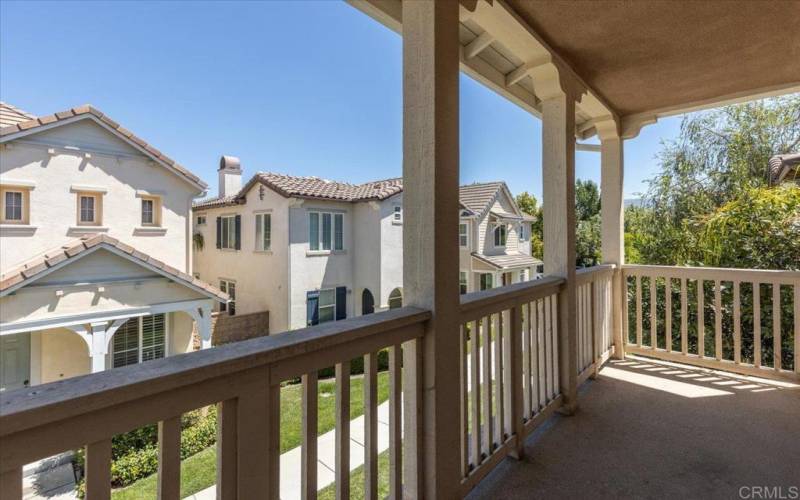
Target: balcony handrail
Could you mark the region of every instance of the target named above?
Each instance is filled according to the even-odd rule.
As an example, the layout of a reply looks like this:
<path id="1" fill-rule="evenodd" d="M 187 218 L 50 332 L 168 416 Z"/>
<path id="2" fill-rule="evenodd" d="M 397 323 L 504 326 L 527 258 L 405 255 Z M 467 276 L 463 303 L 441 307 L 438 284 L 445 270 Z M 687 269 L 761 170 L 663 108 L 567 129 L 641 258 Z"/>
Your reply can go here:
<path id="1" fill-rule="evenodd" d="M 464 323 L 525 303 L 549 296 L 558 291 L 566 282 L 565 278 L 557 276 L 549 276 L 541 279 L 523 282 L 487 290 L 468 293 L 461 296 L 460 315 L 460 321 Z"/>
<path id="2" fill-rule="evenodd" d="M 211 349 L 177 355 L 162 359 L 93 374 L 76 377 L 31 388 L 24 388 L 5 393 L 0 404 L 0 437 L 61 422 L 82 415 L 119 407 L 165 392 L 196 386 L 266 365 L 274 365 L 300 357 L 325 352 L 326 356 L 318 361 L 325 367 L 330 360 L 337 357 L 337 348 L 356 343 L 369 342 L 369 337 L 381 337 L 375 341 L 382 346 L 422 336 L 421 325 L 432 316 L 429 311 L 413 307 L 404 307 L 376 314 L 367 315 L 224 345 Z M 154 420 L 152 416 L 142 415 L 142 426 Z M 394 332 L 401 332 L 396 339 L 387 339 Z M 296 372 L 300 375 L 306 367 L 298 366 Z"/>
<path id="3" fill-rule="evenodd" d="M 800 279 L 800 271 L 751 269 L 741 268 L 729 268 L 685 266 L 646 265 L 632 264 L 626 264 L 621 267 L 627 276 L 644 276 L 657 275 L 661 277 L 713 280 L 718 279 L 722 281 L 757 281 L 767 283 L 796 284 Z"/>
<path id="4" fill-rule="evenodd" d="M 617 267 L 615 264 L 601 264 L 593 266 L 581 268 L 576 271 L 576 287 L 593 281 L 600 275 L 612 274 Z"/>

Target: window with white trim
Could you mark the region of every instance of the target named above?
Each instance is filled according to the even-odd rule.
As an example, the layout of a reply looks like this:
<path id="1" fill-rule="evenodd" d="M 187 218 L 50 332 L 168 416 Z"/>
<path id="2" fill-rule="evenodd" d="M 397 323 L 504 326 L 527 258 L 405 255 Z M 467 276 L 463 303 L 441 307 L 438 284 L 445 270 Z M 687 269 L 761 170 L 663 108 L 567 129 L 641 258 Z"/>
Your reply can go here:
<path id="1" fill-rule="evenodd" d="M 196 225 L 200 226 L 201 225 L 206 225 L 207 219 L 205 215 L 198 215 L 196 219 Z"/>
<path id="2" fill-rule="evenodd" d="M 343 213 L 321 212 L 309 212 L 309 246 L 310 250 L 315 251 L 321 250 L 326 251 L 332 250 L 339 251 L 344 249 L 343 238 Z"/>
<path id="3" fill-rule="evenodd" d="M 506 246 L 507 236 L 507 228 L 505 224 L 502 224 L 495 227 L 494 232 L 494 247 L 502 247 Z"/>
<path id="4" fill-rule="evenodd" d="M 167 321 L 165 313 L 134 318 L 127 320 L 114 334 L 112 345 L 112 364 L 114 368 L 166 357 Z"/>
<path id="5" fill-rule="evenodd" d="M 403 218 L 402 217 L 402 206 L 396 204 L 393 208 L 393 221 L 396 222 L 402 222 Z"/>
<path id="6" fill-rule="evenodd" d="M 468 223 L 459 223 L 459 247 L 467 247 L 469 242 L 468 231 Z"/>
<path id="7" fill-rule="evenodd" d="M 522 224 L 522 222 L 519 226 L 519 239 L 523 241 L 526 240 L 525 224 Z"/>
<path id="8" fill-rule="evenodd" d="M 228 314 L 232 316 L 236 314 L 236 283 L 230 280 L 220 279 L 220 291 L 228 294 L 230 300 L 226 303 L 222 302 L 219 306 L 220 312 L 228 312 Z"/>
<path id="9" fill-rule="evenodd" d="M 236 215 L 228 215 L 226 216 L 219 216 L 220 224 L 219 228 L 220 232 L 220 249 L 238 249 L 236 229 Z"/>
<path id="10" fill-rule="evenodd" d="M 494 277 L 492 273 L 482 273 L 480 276 L 480 291 L 491 289 L 493 288 L 493 279 Z"/>
<path id="11" fill-rule="evenodd" d="M 271 214 L 267 213 L 259 213 L 255 215 L 256 251 L 269 251 L 271 247 Z"/>
<path id="12" fill-rule="evenodd" d="M 463 271 L 460 271 L 459 279 L 460 293 L 461 294 L 466 294 L 468 290 L 468 287 L 467 272 Z"/>

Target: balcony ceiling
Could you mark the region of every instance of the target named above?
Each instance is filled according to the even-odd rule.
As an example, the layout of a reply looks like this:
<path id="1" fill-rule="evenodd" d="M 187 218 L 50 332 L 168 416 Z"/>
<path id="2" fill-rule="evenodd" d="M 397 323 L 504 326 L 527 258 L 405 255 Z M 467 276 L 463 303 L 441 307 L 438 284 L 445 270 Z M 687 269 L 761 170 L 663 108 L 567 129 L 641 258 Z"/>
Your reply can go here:
<path id="1" fill-rule="evenodd" d="M 679 108 L 728 96 L 750 95 L 757 91 L 777 90 L 800 85 L 800 2 L 794 0 L 761 2 L 717 0 L 700 2 L 592 0 L 506 0 L 513 10 L 599 94 L 622 116 Z"/>

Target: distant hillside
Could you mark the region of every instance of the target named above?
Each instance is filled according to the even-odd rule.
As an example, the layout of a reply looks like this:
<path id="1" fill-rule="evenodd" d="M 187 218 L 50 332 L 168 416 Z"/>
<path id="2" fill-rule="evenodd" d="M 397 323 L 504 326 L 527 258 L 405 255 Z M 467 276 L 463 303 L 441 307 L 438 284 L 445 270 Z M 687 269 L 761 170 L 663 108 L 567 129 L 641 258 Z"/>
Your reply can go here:
<path id="1" fill-rule="evenodd" d="M 626 208 L 630 206 L 641 207 L 644 201 L 640 198 L 631 198 L 629 199 L 625 199 L 624 202 L 624 207 Z"/>

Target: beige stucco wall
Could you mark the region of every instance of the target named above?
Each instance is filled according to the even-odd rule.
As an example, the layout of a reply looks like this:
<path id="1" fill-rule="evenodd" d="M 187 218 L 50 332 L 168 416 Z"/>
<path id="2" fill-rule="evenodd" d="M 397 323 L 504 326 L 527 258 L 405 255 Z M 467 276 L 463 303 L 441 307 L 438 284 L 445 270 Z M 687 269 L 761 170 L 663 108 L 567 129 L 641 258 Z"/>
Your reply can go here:
<path id="1" fill-rule="evenodd" d="M 36 184 L 30 192 L 30 227 L 25 228 L 6 226 L 0 227 L 0 268 L 7 269 L 88 232 L 103 231 L 180 270 L 189 270 L 191 255 L 188 218 L 192 197 L 198 194 L 197 189 L 178 176 L 159 165 L 92 121 L 84 120 L 24 137 L 6 144 L 0 151 L 0 182 L 10 184 L 21 181 Z M 102 205 L 102 227 L 77 228 L 77 194 L 70 188 L 74 185 L 91 186 L 105 189 Z M 145 191 L 162 197 L 162 233 L 141 231 L 141 201 L 136 191 Z M 79 147 L 80 151 L 69 150 L 64 147 Z"/>
<path id="2" fill-rule="evenodd" d="M 79 335 L 69 329 L 61 328 L 40 331 L 40 357 L 38 363 L 31 363 L 33 371 L 34 365 L 38 364 L 40 369 L 39 380 L 41 384 L 90 373 L 91 369 L 91 361 L 87 344 Z M 32 382 L 36 380 L 32 372 Z M 35 356 L 34 351 L 31 356 Z"/>

